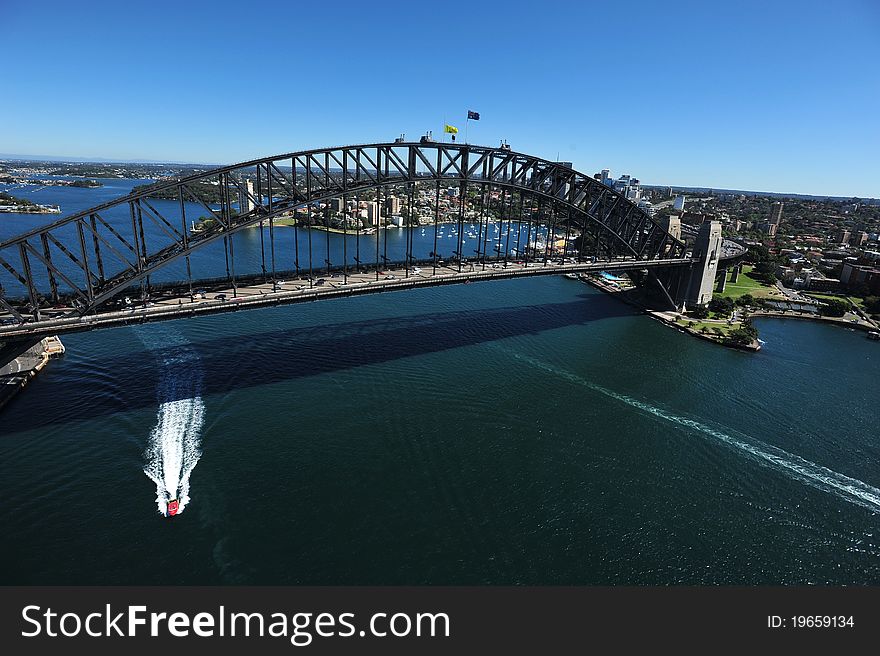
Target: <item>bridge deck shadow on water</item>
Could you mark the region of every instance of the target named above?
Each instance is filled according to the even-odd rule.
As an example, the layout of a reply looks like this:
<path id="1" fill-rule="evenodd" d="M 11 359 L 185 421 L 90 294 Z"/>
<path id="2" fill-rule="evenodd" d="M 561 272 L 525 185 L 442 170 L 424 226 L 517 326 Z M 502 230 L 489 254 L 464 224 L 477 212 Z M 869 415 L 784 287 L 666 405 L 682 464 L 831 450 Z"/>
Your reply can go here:
<path id="1" fill-rule="evenodd" d="M 204 398 L 238 389 L 266 385 L 453 349 L 619 317 L 639 315 L 638 311 L 616 300 L 596 294 L 580 294 L 575 301 L 515 307 L 419 314 L 411 316 L 373 319 L 225 337 L 193 343 L 190 347 L 198 353 L 205 373 L 202 392 Z M 32 405 L 34 397 L 25 395 L 7 408 L 6 425 L 9 432 L 30 430 L 60 422 L 66 424 L 155 405 L 155 390 L 159 380 L 158 362 L 174 354 L 174 348 L 130 353 L 113 364 L 114 391 L 113 395 L 96 393 L 89 404 L 75 407 L 40 406 L 38 413 Z M 88 380 L 92 358 L 69 365 L 82 370 L 70 372 L 78 380 Z M 178 400 L 172 394 L 166 401 Z"/>

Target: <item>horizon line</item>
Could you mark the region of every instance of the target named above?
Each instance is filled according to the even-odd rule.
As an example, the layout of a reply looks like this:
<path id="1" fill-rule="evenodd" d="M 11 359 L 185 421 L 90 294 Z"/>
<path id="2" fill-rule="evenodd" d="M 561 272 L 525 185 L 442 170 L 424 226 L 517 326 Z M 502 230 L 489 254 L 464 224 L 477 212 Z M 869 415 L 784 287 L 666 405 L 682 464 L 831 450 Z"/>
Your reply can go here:
<path id="1" fill-rule="evenodd" d="M 236 164 L 238 162 L 220 163 L 168 160 L 136 159 L 122 159 L 98 157 L 92 157 L 32 155 L 5 153 L 0 153 L 0 160 L 31 161 L 51 163 L 102 164 L 127 164 L 197 166 L 202 166 L 219 168 Z M 740 192 L 752 194 L 769 194 L 783 196 L 801 196 L 815 198 L 842 199 L 854 199 L 872 201 L 880 201 L 880 197 L 868 196 L 838 195 L 816 193 L 786 192 L 762 190 L 738 189 L 704 185 L 678 185 L 666 183 L 643 183 L 647 187 L 669 187 L 690 190 L 698 190 L 728 192 Z"/>

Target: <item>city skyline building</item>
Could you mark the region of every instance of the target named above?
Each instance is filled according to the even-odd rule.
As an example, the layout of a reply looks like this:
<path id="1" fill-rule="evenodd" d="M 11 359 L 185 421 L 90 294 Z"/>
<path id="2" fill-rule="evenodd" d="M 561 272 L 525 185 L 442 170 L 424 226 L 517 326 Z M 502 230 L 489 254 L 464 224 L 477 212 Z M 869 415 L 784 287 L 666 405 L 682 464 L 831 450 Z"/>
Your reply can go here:
<path id="1" fill-rule="evenodd" d="M 381 208 L 377 201 L 372 201 L 367 204 L 366 209 L 366 219 L 369 225 L 373 227 L 378 225 L 382 217 Z"/>

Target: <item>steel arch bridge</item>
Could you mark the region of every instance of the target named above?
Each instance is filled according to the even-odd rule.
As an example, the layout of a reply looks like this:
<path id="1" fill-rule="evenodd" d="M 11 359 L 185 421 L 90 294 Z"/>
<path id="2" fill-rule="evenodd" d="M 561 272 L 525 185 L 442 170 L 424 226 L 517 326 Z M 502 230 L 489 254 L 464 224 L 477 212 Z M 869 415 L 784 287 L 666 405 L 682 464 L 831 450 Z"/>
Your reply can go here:
<path id="1" fill-rule="evenodd" d="M 566 229 L 566 247 L 560 259 L 583 266 L 617 262 L 616 268 L 642 268 L 691 264 L 684 241 L 668 233 L 655 219 L 616 191 L 564 164 L 509 150 L 509 146 L 492 147 L 436 142 L 424 138 L 419 142 L 394 142 L 309 150 L 248 161 L 161 183 L 144 190 L 74 214 L 0 243 L 0 273 L 20 290 L 0 289 L 0 311 L 7 319 L 0 333 L 34 334 L 42 324 L 100 315 L 114 298 L 139 286 L 144 299 L 149 293 L 151 276 L 174 261 L 185 260 L 188 280 L 180 285 L 191 293 L 200 281 L 191 277 L 190 257 L 196 250 L 220 241 L 233 263 L 231 282 L 235 289 L 234 234 L 255 225 L 269 226 L 271 274 L 267 268 L 264 245 L 262 274 L 265 279 L 276 279 L 274 225 L 280 217 L 305 209 L 307 226 L 312 227 L 315 207 L 333 199 L 360 199 L 365 192 L 379 205 L 390 189 L 405 188 L 410 222 L 413 216 L 413 196 L 416 186 L 434 185 L 434 231 L 440 219 L 440 187 L 460 185 L 458 222 L 463 220 L 465 190 L 475 184 L 480 190 L 480 233 L 492 210 L 491 193 L 500 194 L 500 221 L 524 223 L 524 198 L 537 201 L 538 212 L 528 215 L 529 236 L 541 220 L 547 223 L 547 250 L 513 257 L 508 249 L 494 254 L 477 251 L 477 260 L 495 260 L 530 259 L 544 262 L 561 256 L 552 252 L 550 235 L 557 229 Z M 186 207 L 194 204 L 211 219 L 197 232 Z M 357 269 L 372 267 L 376 271 L 393 266 L 384 255 L 380 257 L 377 236 L 376 260 L 371 264 L 357 262 Z M 408 276 L 417 259 L 409 245 L 402 265 Z M 174 200 L 173 210 L 157 208 L 156 197 Z M 569 250 L 568 231 L 575 231 L 580 248 Z M 435 275 L 439 258 L 436 246 L 428 261 Z M 454 260 L 466 261 L 460 237 Z M 205 184 L 213 190 L 212 201 L 206 201 Z M 342 232 L 355 235 L 344 220 Z M 120 209 L 125 211 L 126 219 L 119 222 Z M 149 241 L 145 225 L 153 232 Z M 297 249 L 297 274 L 301 268 Z"/>

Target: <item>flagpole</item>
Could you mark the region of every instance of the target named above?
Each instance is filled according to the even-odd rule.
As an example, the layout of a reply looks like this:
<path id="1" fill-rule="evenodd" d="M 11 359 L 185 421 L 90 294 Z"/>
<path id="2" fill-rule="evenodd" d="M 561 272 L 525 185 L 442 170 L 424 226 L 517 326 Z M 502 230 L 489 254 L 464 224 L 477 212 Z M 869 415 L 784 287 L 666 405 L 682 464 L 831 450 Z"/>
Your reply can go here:
<path id="1" fill-rule="evenodd" d="M 466 129 L 465 144 L 468 144 L 469 142 L 468 137 L 468 133 L 469 121 L 470 119 L 468 114 L 468 118 L 466 120 Z"/>

